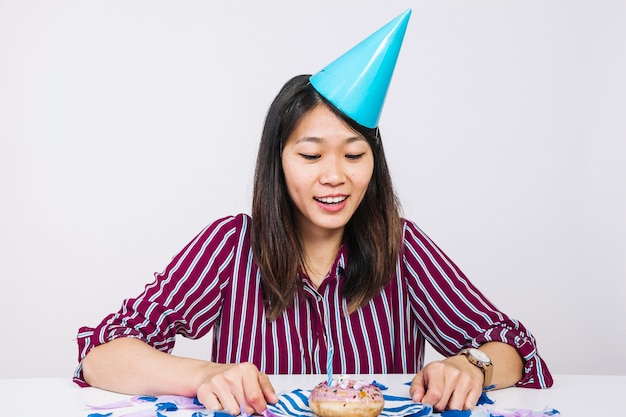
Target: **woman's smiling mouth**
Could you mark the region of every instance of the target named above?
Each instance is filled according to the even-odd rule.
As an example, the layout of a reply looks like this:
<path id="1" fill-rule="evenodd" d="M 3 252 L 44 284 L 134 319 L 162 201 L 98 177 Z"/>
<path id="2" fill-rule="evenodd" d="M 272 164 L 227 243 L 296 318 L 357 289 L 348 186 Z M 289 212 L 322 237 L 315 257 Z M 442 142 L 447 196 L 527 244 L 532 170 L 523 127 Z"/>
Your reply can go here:
<path id="1" fill-rule="evenodd" d="M 315 200 L 322 203 L 327 204 L 337 204 L 341 203 L 347 199 L 349 197 L 345 196 L 336 196 L 332 197 L 314 197 Z"/>

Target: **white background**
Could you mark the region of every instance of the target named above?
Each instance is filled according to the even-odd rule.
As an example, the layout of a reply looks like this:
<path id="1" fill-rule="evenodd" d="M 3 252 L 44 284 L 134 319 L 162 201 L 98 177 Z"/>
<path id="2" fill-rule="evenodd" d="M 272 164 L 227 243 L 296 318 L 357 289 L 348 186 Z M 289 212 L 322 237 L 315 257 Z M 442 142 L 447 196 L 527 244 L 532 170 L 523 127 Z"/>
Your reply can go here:
<path id="1" fill-rule="evenodd" d="M 71 376 L 76 364 L 75 334 L 79 325 L 96 325 L 104 315 L 118 309 L 123 298 L 136 295 L 198 231 L 215 218 L 249 210 L 256 147 L 267 107 L 284 82 L 294 74 L 315 72 L 410 6 L 413 12 L 380 125 L 405 217 L 415 220 L 500 308 L 524 322 L 538 338 L 540 351 L 554 373 L 626 374 L 626 35 L 626 1 L 362 1 L 88 1 L 0 0 L 0 377 Z M 209 340 L 180 343 L 177 353 L 206 358 Z"/>

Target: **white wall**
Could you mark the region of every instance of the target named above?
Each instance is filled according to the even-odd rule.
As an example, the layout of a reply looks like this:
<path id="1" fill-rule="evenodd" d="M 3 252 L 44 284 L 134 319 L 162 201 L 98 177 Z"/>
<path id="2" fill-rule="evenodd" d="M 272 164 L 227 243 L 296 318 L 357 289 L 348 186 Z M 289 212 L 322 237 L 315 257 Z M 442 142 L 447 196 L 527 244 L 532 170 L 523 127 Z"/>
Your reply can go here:
<path id="1" fill-rule="evenodd" d="M 136 295 L 185 243 L 210 221 L 227 214 L 249 211 L 253 165 L 264 112 L 284 81 L 295 74 L 314 72 L 410 6 L 413 13 L 381 122 L 387 152 L 406 216 L 416 221 L 499 307 L 531 327 L 553 372 L 626 374 L 626 173 L 626 4 L 622 1 L 364 1 L 360 0 L 208 2 L 0 0 L 0 301 L 0 377 L 71 376 L 76 362 L 75 334 L 79 325 L 94 325 L 126 297 Z M 183 353 L 202 357 L 208 342 L 184 343 Z"/>

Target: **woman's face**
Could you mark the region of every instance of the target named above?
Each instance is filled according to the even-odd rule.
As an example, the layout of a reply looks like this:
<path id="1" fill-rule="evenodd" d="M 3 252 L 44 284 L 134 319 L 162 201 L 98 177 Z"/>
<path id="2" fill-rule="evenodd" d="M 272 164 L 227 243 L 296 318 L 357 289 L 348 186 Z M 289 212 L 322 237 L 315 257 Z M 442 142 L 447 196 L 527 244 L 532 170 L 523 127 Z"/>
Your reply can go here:
<path id="1" fill-rule="evenodd" d="M 365 138 L 353 130 L 340 119 L 324 104 L 320 104 L 305 114 L 283 146 L 282 164 L 289 195 L 296 209 L 298 227 L 303 236 L 322 236 L 337 232 L 341 233 L 364 197 L 373 172 L 374 163 L 372 150 Z"/>

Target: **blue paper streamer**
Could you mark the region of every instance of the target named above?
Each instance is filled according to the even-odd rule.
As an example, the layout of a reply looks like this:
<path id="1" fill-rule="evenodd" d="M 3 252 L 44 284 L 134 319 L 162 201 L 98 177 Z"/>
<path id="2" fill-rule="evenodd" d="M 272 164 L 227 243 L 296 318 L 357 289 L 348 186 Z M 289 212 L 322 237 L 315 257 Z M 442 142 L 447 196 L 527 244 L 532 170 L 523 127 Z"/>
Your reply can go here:
<path id="1" fill-rule="evenodd" d="M 226 412 L 220 411 L 215 411 L 214 413 L 214 417 L 234 417 L 233 415 Z"/>
<path id="2" fill-rule="evenodd" d="M 486 391 L 483 391 L 477 402 L 477 405 L 492 404 L 494 404 L 494 401 L 488 397 Z"/>
<path id="3" fill-rule="evenodd" d="M 442 411 L 441 416 L 444 417 L 467 417 L 471 416 L 471 411 L 469 410 L 447 410 L 443 412 Z"/>
<path id="4" fill-rule="evenodd" d="M 415 413 L 406 415 L 405 417 L 416 417 L 427 416 L 431 415 L 432 411 L 432 408 L 428 407 L 424 407 L 423 409 Z"/>
<path id="5" fill-rule="evenodd" d="M 189 398 L 170 395 L 161 397 L 147 396 L 133 397 L 130 401 L 113 403 L 102 406 L 89 406 L 87 407 L 105 409 L 122 408 L 142 403 L 154 403 L 156 411 L 144 410 L 134 413 L 126 414 L 126 416 L 146 417 L 150 415 L 158 417 L 169 417 L 164 412 L 176 411 L 180 409 L 201 408 L 206 412 L 199 411 L 193 412 L 192 417 L 234 417 L 224 411 L 210 412 L 205 410 L 197 398 Z M 296 417 L 314 417 L 308 405 L 308 397 L 311 391 L 299 389 L 280 395 L 278 404 L 269 405 L 267 410 L 263 412 L 263 417 L 277 417 L 281 416 Z M 409 398 L 403 396 L 383 395 L 386 401 L 382 416 L 394 416 L 415 417 L 432 416 L 433 411 L 431 406 L 415 403 Z M 545 417 L 560 416 L 560 412 L 552 408 L 547 408 L 541 411 L 514 409 L 501 411 L 485 406 L 495 403 L 487 395 L 488 388 L 483 391 L 474 411 L 477 417 L 513 417 L 522 415 L 526 417 Z M 472 415 L 470 411 L 448 410 L 441 413 L 440 417 L 467 417 Z M 112 411 L 107 413 L 89 413 L 86 417 L 113 417 Z M 382 390 L 386 390 L 387 386 L 374 382 Z M 242 409 L 242 416 L 247 416 Z"/>
<path id="6" fill-rule="evenodd" d="M 311 391 L 307 390 L 298 389 L 281 395 L 280 394 L 278 403 L 273 405 L 269 405 L 268 409 L 277 416 L 302 417 L 313 417 L 314 415 L 309 407 L 308 398 Z M 432 414 L 432 407 L 428 405 L 413 402 L 410 398 L 390 395 L 384 395 L 385 403 L 381 416 L 395 417 L 400 416 L 427 416 Z"/>
<path id="7" fill-rule="evenodd" d="M 388 388 L 388 387 L 374 380 L 373 382 L 372 380 L 372 385 L 376 386 L 377 387 L 381 390 L 387 390 Z"/>

